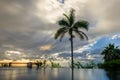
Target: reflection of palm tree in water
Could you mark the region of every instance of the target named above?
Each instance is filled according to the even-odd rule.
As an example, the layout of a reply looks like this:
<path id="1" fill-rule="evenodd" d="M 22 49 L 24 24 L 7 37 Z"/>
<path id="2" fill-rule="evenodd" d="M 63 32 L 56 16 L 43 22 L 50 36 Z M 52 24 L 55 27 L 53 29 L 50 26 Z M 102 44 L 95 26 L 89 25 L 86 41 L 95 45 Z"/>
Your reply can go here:
<path id="1" fill-rule="evenodd" d="M 109 79 L 110 80 L 120 80 L 120 69 L 118 70 L 106 70 L 106 73 Z"/>

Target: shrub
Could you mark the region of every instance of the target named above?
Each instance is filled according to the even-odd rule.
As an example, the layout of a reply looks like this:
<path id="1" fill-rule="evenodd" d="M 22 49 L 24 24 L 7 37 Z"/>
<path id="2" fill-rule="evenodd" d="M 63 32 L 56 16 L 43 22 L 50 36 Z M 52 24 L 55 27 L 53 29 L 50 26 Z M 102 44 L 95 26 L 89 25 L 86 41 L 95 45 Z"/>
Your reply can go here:
<path id="1" fill-rule="evenodd" d="M 120 68 L 120 59 L 118 60 L 116 60 L 108 61 L 97 65 L 101 68 L 111 68 L 112 70 L 112 68 L 115 69 L 116 69 Z"/>

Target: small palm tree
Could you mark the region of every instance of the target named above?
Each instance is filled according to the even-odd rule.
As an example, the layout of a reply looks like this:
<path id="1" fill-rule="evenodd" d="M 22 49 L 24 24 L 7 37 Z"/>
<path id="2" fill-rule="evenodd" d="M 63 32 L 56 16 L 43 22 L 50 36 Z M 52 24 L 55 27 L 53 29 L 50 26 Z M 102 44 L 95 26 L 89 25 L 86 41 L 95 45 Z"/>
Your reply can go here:
<path id="1" fill-rule="evenodd" d="M 72 70 L 73 68 L 73 62 L 74 64 L 73 59 L 73 38 L 76 36 L 74 34 L 80 35 L 79 36 L 81 40 L 85 39 L 89 40 L 88 39 L 87 35 L 82 31 L 78 29 L 83 29 L 88 30 L 88 24 L 90 24 L 86 21 L 82 20 L 75 22 L 75 13 L 74 15 L 75 10 L 73 9 L 71 9 L 70 12 L 70 14 L 68 15 L 64 13 L 64 15 L 63 13 L 64 18 L 58 21 L 58 23 L 61 27 L 62 28 L 58 29 L 54 37 L 56 39 L 58 39 L 59 37 L 60 41 L 61 41 L 65 34 L 66 33 L 68 33 L 70 35 L 70 39 L 69 39 L 71 43 L 71 58 Z"/>

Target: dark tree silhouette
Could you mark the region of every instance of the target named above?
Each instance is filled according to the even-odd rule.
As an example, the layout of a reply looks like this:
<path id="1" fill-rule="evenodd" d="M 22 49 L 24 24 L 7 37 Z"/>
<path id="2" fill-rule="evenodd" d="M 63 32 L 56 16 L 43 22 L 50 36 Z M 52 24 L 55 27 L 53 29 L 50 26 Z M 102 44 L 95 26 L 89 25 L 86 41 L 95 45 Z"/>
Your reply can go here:
<path id="1" fill-rule="evenodd" d="M 102 52 L 101 54 L 105 56 L 103 57 L 106 62 L 108 61 L 120 59 L 120 48 L 119 50 L 118 46 L 115 46 L 114 44 L 110 44 L 106 47 L 105 48 Z"/>
<path id="2" fill-rule="evenodd" d="M 62 27 L 58 29 L 54 37 L 56 39 L 58 39 L 59 37 L 60 41 L 61 41 L 65 34 L 68 33 L 70 35 L 70 39 L 69 39 L 71 43 L 71 57 L 72 71 L 73 72 L 74 63 L 73 65 L 74 61 L 73 60 L 73 39 L 75 36 L 76 33 L 82 41 L 84 39 L 88 40 L 88 38 L 86 34 L 82 31 L 79 29 L 83 29 L 88 30 L 88 27 L 89 23 L 88 22 L 83 20 L 75 21 L 75 12 L 74 14 L 75 10 L 73 9 L 71 9 L 70 12 L 70 14 L 68 15 L 64 13 L 63 16 L 65 17 L 63 18 L 62 19 L 58 21 L 58 24 Z"/>

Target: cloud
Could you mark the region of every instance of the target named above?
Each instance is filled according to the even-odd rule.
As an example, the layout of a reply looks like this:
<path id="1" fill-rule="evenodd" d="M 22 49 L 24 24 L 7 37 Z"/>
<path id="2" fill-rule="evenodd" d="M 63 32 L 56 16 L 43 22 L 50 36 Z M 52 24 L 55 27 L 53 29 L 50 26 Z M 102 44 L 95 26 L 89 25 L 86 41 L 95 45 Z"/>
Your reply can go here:
<path id="1" fill-rule="evenodd" d="M 75 49 L 74 52 L 74 58 L 76 62 L 76 60 L 79 61 L 87 61 L 94 60 L 96 62 L 102 62 L 103 61 L 102 57 L 101 52 L 107 45 L 111 43 L 112 45 L 114 42 L 115 46 L 120 46 L 120 34 L 116 34 L 114 35 L 107 35 L 103 37 L 99 38 L 92 42 L 82 47 L 78 47 L 78 49 Z M 62 51 L 64 52 L 55 53 L 50 55 L 49 58 L 52 59 L 57 60 L 58 58 L 67 60 L 71 60 L 71 52 L 69 51 Z"/>
<path id="2" fill-rule="evenodd" d="M 48 44 L 46 45 L 40 46 L 39 49 L 41 50 L 45 50 L 43 51 L 47 50 L 51 50 L 52 49 L 52 45 Z"/>
<path id="3" fill-rule="evenodd" d="M 110 0 L 108 3 L 107 0 L 101 0 L 97 1 L 93 0 L 94 2 L 91 1 L 91 0 L 88 2 L 89 9 L 90 8 L 89 10 L 92 10 L 89 12 L 92 12 L 94 16 L 97 20 L 96 24 L 95 24 L 93 29 L 90 30 L 90 31 L 94 36 L 95 32 L 97 37 L 97 34 L 100 35 L 115 33 L 119 33 L 120 26 L 119 28 L 120 24 L 119 25 L 120 20 L 119 18 L 120 8 L 118 6 L 120 2 L 119 0 Z M 97 4 L 95 5 L 94 3 L 95 3 Z"/>
<path id="4" fill-rule="evenodd" d="M 59 40 L 54 40 L 54 34 L 59 27 L 55 22 L 61 18 L 62 18 L 62 14 L 65 13 L 69 13 L 69 10 L 73 7 L 76 11 L 76 20 L 82 20 L 80 19 L 86 20 L 90 23 L 89 30 L 90 31 L 84 31 L 88 36 L 89 37 L 89 41 L 88 42 L 84 41 L 80 41 L 78 38 L 74 39 L 74 48 L 76 52 L 78 50 L 77 49 L 82 51 L 82 50 L 86 49 L 85 45 L 90 44 L 95 40 L 99 38 L 106 36 L 104 35 L 119 34 L 120 26 L 119 21 L 120 23 L 120 18 L 119 13 L 120 15 L 120 10 L 119 6 L 120 2 L 119 0 L 76 0 L 65 0 L 64 4 L 59 3 L 59 1 L 55 0 L 5 0 L 1 0 L 0 3 L 0 45 L 1 55 L 7 50 L 18 51 L 22 52 L 31 57 L 31 55 L 35 55 L 39 57 L 44 54 L 47 55 L 45 54 L 51 55 L 55 53 L 59 53 L 67 51 L 69 52 L 70 51 L 70 47 L 69 36 L 66 35 L 63 39 L 63 41 L 59 43 Z M 46 45 L 47 45 L 47 49 L 45 49 Z M 53 46 L 48 46 L 49 45 L 47 44 L 52 45 Z M 48 50 L 50 51 L 45 51 Z"/>

